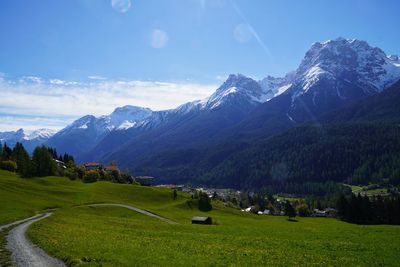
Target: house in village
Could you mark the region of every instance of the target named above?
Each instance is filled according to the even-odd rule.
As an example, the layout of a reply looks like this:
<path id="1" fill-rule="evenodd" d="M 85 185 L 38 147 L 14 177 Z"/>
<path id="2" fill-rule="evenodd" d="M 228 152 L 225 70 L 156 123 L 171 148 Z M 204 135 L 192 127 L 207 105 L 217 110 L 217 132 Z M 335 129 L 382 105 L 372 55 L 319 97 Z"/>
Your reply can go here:
<path id="1" fill-rule="evenodd" d="M 101 168 L 101 164 L 96 162 L 88 162 L 90 163 L 85 163 L 84 166 L 87 172 L 88 171 L 95 170 L 99 170 Z"/>
<path id="2" fill-rule="evenodd" d="M 110 165 L 105 167 L 104 166 L 104 170 L 107 172 L 111 172 L 115 171 L 119 172 L 119 169 L 117 165 Z"/>
<path id="3" fill-rule="evenodd" d="M 53 159 L 56 163 L 59 168 L 66 169 L 67 168 L 64 162 L 56 159 Z"/>

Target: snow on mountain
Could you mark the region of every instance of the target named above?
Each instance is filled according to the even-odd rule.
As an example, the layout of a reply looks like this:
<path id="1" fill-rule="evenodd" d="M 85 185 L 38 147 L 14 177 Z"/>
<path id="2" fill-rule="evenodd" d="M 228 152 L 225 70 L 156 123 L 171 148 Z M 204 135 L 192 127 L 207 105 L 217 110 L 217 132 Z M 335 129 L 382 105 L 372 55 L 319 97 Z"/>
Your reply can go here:
<path id="1" fill-rule="evenodd" d="M 6 143 L 8 146 L 12 147 L 18 142 L 22 143 L 28 152 L 32 152 L 35 147 L 41 145 L 54 135 L 56 132 L 55 130 L 47 129 L 40 129 L 33 131 L 27 131 L 20 129 L 16 131 L 0 132 L 0 143 L 2 144 Z"/>
<path id="2" fill-rule="evenodd" d="M 20 141 L 21 140 L 25 137 L 25 134 L 23 129 L 20 129 L 16 131 L 12 131 L 0 132 L 0 143 L 4 144 L 5 143 L 10 143 L 15 144 L 15 143 Z"/>
<path id="3" fill-rule="evenodd" d="M 126 129 L 129 128 L 134 127 L 136 123 L 142 121 L 147 118 L 153 113 L 150 109 L 146 108 L 131 106 L 123 106 L 125 107 L 116 108 L 115 111 L 108 116 L 103 117 L 108 121 L 112 128 L 117 128 L 115 129 L 122 128 Z"/>
<path id="4" fill-rule="evenodd" d="M 400 66 L 398 57 L 394 56 L 388 56 L 380 49 L 375 47 L 371 47 L 367 42 L 353 39 L 338 38 L 321 43 L 318 42 L 312 45 L 311 49 L 307 52 L 299 67 L 296 71 L 292 81 L 296 85 L 297 89 L 294 93 L 296 97 L 306 93 L 322 80 L 338 88 L 337 95 L 343 98 L 345 93 L 340 91 L 340 86 L 336 81 L 346 82 L 362 88 L 367 95 L 381 91 L 400 78 Z"/>
<path id="5" fill-rule="evenodd" d="M 46 140 L 53 136 L 53 135 L 57 133 L 57 131 L 55 130 L 43 128 L 41 129 L 36 130 L 29 132 L 27 132 L 23 138 L 25 140 Z"/>
<path id="6" fill-rule="evenodd" d="M 223 84 L 210 96 L 204 99 L 183 104 L 173 111 L 176 113 L 186 113 L 204 110 L 211 110 L 229 105 L 242 105 L 255 106 L 261 103 L 263 103 L 275 96 L 279 87 L 284 84 L 285 78 L 274 78 L 269 76 L 260 82 L 258 82 L 251 78 L 240 74 L 231 74 Z"/>
<path id="7" fill-rule="evenodd" d="M 98 137 L 113 130 L 125 130 L 129 128 L 134 127 L 137 123 L 142 121 L 149 117 L 153 113 L 150 109 L 141 107 L 131 106 L 117 107 L 111 114 L 107 115 L 101 116 L 97 118 L 91 115 L 87 115 L 75 121 L 71 124 L 58 133 L 61 135 L 67 134 L 71 131 L 80 130 L 86 130 L 90 129 L 94 131 Z"/>
<path id="8" fill-rule="evenodd" d="M 47 129 L 40 129 L 33 131 L 26 131 L 21 128 L 22 129 L 20 129 L 16 131 L 0 132 L 0 142 L 3 143 L 8 143 L 15 144 L 16 142 L 29 141 L 44 141 L 52 136 L 57 132 L 55 130 Z"/>
<path id="9" fill-rule="evenodd" d="M 283 93 L 288 89 L 290 88 L 292 79 L 293 79 L 294 73 L 295 72 L 291 72 L 286 75 L 286 76 L 282 78 L 278 78 L 270 76 L 268 76 L 260 81 L 259 82 L 260 85 L 266 93 L 267 95 L 267 99 L 269 100 Z"/>
<path id="10" fill-rule="evenodd" d="M 269 93 L 261 87 L 259 83 L 252 79 L 241 74 L 236 74 L 238 75 L 231 74 L 228 78 L 207 100 L 207 102 L 203 101 L 203 108 L 210 109 L 214 109 L 221 106 L 233 101 L 237 101 L 242 104 L 246 104 L 255 105 L 265 102 L 269 97 Z"/>

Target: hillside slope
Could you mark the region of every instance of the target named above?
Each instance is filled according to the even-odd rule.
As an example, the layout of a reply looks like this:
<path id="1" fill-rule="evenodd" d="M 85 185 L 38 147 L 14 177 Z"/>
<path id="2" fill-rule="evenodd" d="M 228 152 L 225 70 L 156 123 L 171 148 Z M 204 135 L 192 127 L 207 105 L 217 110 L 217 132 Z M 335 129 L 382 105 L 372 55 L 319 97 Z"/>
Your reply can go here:
<path id="1" fill-rule="evenodd" d="M 0 223 L 31 215 L 35 210 L 54 207 L 58 208 L 51 217 L 34 224 L 28 229 L 28 237 L 48 253 L 63 260 L 68 265 L 88 266 L 97 265 L 107 266 L 156 265 L 195 266 L 250 265 L 259 266 L 306 265 L 311 262 L 317 265 L 345 265 L 352 266 L 361 265 L 376 266 L 385 265 L 394 266 L 398 263 L 399 227 L 387 225 L 367 226 L 354 225 L 328 218 L 299 218 L 296 223 L 289 221 L 283 216 L 259 216 L 245 213 L 214 203 L 213 211 L 205 213 L 188 204 L 187 197 L 179 195 L 178 200 L 174 201 L 169 190 L 128 185 L 119 185 L 101 182 L 90 184 L 54 177 L 22 179 L 11 173 L 0 170 Z M 125 203 L 141 207 L 179 222 L 174 225 L 119 207 L 78 207 L 74 205 L 99 201 L 104 202 Z M 190 218 L 196 215 L 211 216 L 216 224 L 208 226 L 191 224 Z M 5 255 L 2 249 L 0 257 Z"/>

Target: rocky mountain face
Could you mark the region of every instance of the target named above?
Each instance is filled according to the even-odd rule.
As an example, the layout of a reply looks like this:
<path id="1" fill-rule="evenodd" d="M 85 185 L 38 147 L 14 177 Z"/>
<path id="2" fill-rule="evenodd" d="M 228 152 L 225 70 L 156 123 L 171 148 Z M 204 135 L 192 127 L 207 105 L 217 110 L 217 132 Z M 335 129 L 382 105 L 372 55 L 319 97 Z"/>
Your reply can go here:
<path id="1" fill-rule="evenodd" d="M 387 56 L 381 49 L 370 46 L 364 41 L 339 38 L 322 43 L 315 43 L 307 53 L 296 72 L 286 93 L 291 96 L 291 105 L 287 115 L 295 121 L 302 122 L 307 119 L 318 114 L 332 110 L 345 103 L 357 100 L 363 97 L 381 92 L 400 78 L 400 63 L 397 57 L 391 56 Z M 312 113 L 307 115 L 304 113 Z"/>

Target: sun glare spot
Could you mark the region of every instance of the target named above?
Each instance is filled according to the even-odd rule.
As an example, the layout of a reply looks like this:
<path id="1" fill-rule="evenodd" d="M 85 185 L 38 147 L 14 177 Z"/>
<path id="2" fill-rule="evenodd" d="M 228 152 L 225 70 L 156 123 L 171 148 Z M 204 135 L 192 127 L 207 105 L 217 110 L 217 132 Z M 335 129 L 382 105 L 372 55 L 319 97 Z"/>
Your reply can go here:
<path id="1" fill-rule="evenodd" d="M 150 43 L 153 48 L 162 48 L 167 44 L 169 37 L 168 39 L 168 35 L 165 31 L 158 29 L 154 29 L 152 32 L 151 36 L 151 40 Z"/>
<path id="2" fill-rule="evenodd" d="M 131 7 L 131 0 L 111 0 L 111 5 L 113 9 L 121 13 L 124 13 L 128 11 Z"/>
<path id="3" fill-rule="evenodd" d="M 233 32 L 234 37 L 237 41 L 241 43 L 245 43 L 249 41 L 253 36 L 253 32 L 251 26 L 250 26 L 247 24 L 240 24 L 236 26 Z"/>

